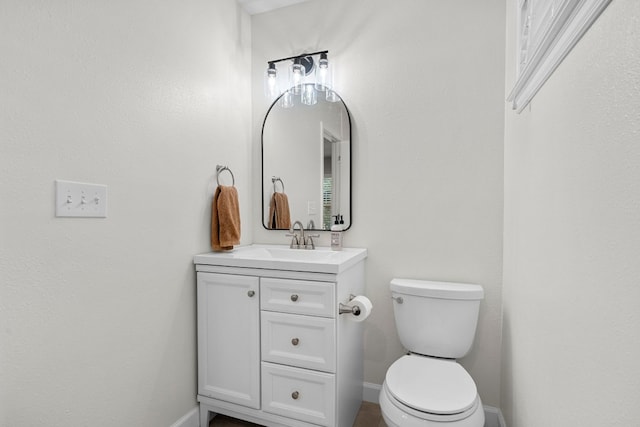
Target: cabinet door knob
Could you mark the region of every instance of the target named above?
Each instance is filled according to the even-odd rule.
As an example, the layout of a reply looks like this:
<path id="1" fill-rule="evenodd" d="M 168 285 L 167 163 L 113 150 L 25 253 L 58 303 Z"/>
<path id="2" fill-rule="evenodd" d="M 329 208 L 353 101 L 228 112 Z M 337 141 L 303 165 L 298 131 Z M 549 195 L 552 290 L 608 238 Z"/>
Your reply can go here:
<path id="1" fill-rule="evenodd" d="M 292 300 L 290 301 L 296 302 L 298 299 L 299 298 L 297 294 L 292 294 L 290 298 Z"/>
<path id="2" fill-rule="evenodd" d="M 299 339 L 297 338 L 293 338 L 291 341 L 292 345 L 297 346 L 299 343 Z"/>
<path id="3" fill-rule="evenodd" d="M 291 395 L 291 397 L 295 400 L 297 400 L 299 397 L 299 393 L 298 391 L 294 391 Z"/>
<path id="4" fill-rule="evenodd" d="M 250 289 L 247 293 L 247 294 L 249 297 L 253 297 L 255 295 L 255 291 L 251 290 Z"/>

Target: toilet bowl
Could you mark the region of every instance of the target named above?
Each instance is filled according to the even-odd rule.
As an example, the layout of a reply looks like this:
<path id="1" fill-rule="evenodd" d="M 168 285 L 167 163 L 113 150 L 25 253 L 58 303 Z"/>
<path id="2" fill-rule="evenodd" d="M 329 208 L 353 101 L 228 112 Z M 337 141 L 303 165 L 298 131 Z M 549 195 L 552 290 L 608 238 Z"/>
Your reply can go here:
<path id="1" fill-rule="evenodd" d="M 389 427 L 444 427 L 482 427 L 484 423 L 484 411 L 474 381 L 461 365 L 452 360 L 432 358 L 425 356 L 410 354 L 399 359 L 388 369 L 379 397 L 379 401 L 383 417 Z"/>
<path id="2" fill-rule="evenodd" d="M 393 363 L 388 370 L 379 397 L 379 401 L 384 421 L 391 427 L 483 427 L 485 419 L 482 404 L 474 381 L 467 372 L 455 359 L 464 356 L 471 348 L 476 328 L 480 301 L 483 297 L 483 289 L 480 285 L 424 281 L 405 279 L 393 279 L 391 285 L 394 313 L 400 342 L 410 352 Z"/>

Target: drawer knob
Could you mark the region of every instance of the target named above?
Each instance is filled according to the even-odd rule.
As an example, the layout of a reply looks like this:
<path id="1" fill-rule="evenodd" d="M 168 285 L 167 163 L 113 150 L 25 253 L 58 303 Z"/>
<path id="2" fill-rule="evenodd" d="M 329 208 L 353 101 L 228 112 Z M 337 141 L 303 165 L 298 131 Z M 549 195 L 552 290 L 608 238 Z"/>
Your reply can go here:
<path id="1" fill-rule="evenodd" d="M 247 293 L 247 294 L 249 297 L 253 297 L 255 295 L 255 291 L 251 290 L 250 289 Z"/>
<path id="2" fill-rule="evenodd" d="M 291 395 L 292 399 L 297 400 L 299 397 L 299 393 L 298 391 L 294 391 Z"/>
<path id="3" fill-rule="evenodd" d="M 299 298 L 297 294 L 292 294 L 290 298 L 292 300 L 290 301 L 296 302 L 298 299 Z"/>
<path id="4" fill-rule="evenodd" d="M 291 341 L 292 345 L 297 346 L 299 343 L 299 339 L 297 338 L 293 338 Z"/>

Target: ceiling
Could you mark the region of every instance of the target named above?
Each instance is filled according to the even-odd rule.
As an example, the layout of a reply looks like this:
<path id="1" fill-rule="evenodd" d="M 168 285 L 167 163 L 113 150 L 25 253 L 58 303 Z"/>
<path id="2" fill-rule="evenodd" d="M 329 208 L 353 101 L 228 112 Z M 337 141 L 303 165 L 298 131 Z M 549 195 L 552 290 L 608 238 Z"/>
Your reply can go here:
<path id="1" fill-rule="evenodd" d="M 305 2 L 310 0 L 237 0 L 240 5 L 251 15 L 253 15 L 266 12 L 283 7 L 289 6 L 295 4 Z"/>

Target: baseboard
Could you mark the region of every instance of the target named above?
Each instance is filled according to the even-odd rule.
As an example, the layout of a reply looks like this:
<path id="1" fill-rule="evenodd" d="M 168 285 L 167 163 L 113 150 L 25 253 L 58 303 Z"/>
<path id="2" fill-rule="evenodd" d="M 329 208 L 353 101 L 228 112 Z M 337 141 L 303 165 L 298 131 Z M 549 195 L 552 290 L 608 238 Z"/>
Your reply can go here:
<path id="1" fill-rule="evenodd" d="M 485 414 L 485 427 L 507 427 L 502 414 L 499 408 L 488 406 L 483 406 Z M 363 401 L 379 404 L 379 394 L 381 389 L 381 385 L 373 383 L 363 382 Z"/>
<path id="2" fill-rule="evenodd" d="M 363 384 L 363 401 L 370 402 L 378 404 L 379 402 L 379 394 L 381 389 L 381 385 L 373 383 L 365 382 Z"/>
<path id="3" fill-rule="evenodd" d="M 490 406 L 484 405 L 485 419 L 485 427 L 507 427 L 502 414 L 499 408 L 492 407 Z"/>
<path id="4" fill-rule="evenodd" d="M 173 424 L 169 427 L 199 427 L 199 408 L 195 407 Z"/>
<path id="5" fill-rule="evenodd" d="M 507 427 L 507 425 L 502 413 L 500 409 L 497 409 L 498 413 L 498 417 L 499 427 Z"/>

